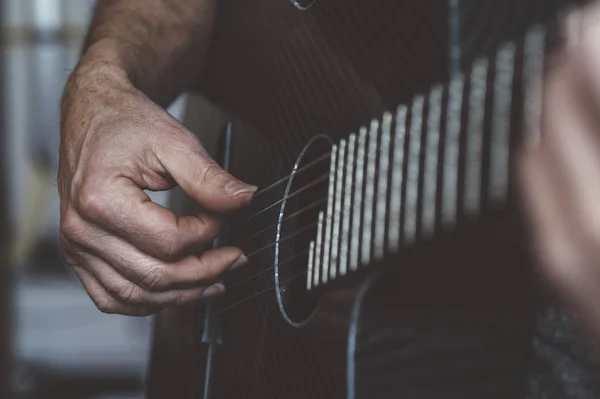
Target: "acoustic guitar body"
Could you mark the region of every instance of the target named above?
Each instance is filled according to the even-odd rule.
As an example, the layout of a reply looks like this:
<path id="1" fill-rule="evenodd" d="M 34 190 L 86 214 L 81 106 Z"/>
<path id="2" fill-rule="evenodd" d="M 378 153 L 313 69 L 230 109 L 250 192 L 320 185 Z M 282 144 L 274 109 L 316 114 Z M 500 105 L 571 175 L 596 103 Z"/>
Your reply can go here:
<path id="1" fill-rule="evenodd" d="M 202 82 L 207 96 L 231 114 L 231 121 L 221 135 L 221 164 L 237 177 L 260 188 L 250 207 L 230 217 L 216 245 L 240 245 L 251 262 L 222 276 L 228 291 L 223 298 L 191 307 L 164 311 L 157 319 L 148 387 L 149 398 L 279 399 L 364 398 L 523 398 L 531 351 L 536 293 L 516 202 L 511 168 L 514 152 L 523 133 L 525 76 L 543 52 L 539 27 L 551 25 L 562 2 L 545 0 L 477 1 L 448 2 L 440 0 L 399 1 L 317 0 L 305 10 L 287 0 L 237 1 L 219 1 L 217 26 Z M 496 151 L 498 133 L 505 131 L 504 153 Z M 471 141 L 472 126 L 480 127 L 479 141 Z M 503 153 L 506 173 L 498 166 Z M 473 142 L 479 143 L 479 152 L 472 152 Z"/>

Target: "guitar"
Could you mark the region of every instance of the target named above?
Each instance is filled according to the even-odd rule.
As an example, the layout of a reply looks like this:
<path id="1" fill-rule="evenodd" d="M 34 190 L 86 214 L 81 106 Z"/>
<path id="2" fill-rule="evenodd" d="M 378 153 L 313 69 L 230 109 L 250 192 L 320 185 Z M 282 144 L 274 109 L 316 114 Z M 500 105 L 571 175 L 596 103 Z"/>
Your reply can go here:
<path id="1" fill-rule="evenodd" d="M 148 386 L 149 398 L 347 398 L 436 397 L 433 392 L 445 392 L 444 397 L 479 398 L 525 397 L 539 293 L 532 274 L 526 236 L 521 225 L 512 172 L 512 160 L 529 118 L 535 118 L 540 91 L 525 89 L 539 81 L 561 1 L 533 0 L 444 2 L 435 0 L 407 1 L 309 0 L 265 0 L 258 2 L 219 1 L 217 26 L 202 85 L 208 97 L 233 115 L 221 138 L 221 164 L 237 177 L 260 187 L 250 207 L 230 218 L 216 244 L 240 245 L 251 263 L 223 276 L 228 293 L 218 300 L 165 312 L 158 316 Z"/>

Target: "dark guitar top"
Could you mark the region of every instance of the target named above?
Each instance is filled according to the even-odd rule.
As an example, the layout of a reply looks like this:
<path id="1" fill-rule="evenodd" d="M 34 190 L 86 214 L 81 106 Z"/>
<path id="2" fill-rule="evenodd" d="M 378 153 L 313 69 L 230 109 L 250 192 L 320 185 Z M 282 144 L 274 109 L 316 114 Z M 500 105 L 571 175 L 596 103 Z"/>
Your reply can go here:
<path id="1" fill-rule="evenodd" d="M 327 210 L 328 190 L 331 179 L 328 161 L 320 167 L 308 168 L 335 148 L 343 166 L 348 162 L 351 142 L 360 149 L 359 129 L 378 117 L 380 137 L 385 137 L 385 112 L 392 112 L 389 121 L 392 132 L 400 125 L 396 112 L 398 104 L 407 104 L 407 127 L 415 126 L 417 106 L 427 115 L 433 114 L 432 85 L 449 81 L 453 67 L 465 71 L 464 93 L 471 93 L 475 84 L 468 78 L 478 71 L 470 66 L 479 55 L 491 55 L 490 66 L 499 61 L 494 52 L 504 41 L 517 41 L 515 65 L 522 61 L 525 31 L 538 22 L 550 26 L 565 0 L 464 0 L 460 2 L 437 0 L 317 0 L 303 12 L 287 0 L 219 1 L 218 22 L 202 84 L 208 97 L 230 113 L 233 122 L 223 138 L 223 159 L 234 175 L 267 189 L 290 174 L 298 159 L 305 173 L 265 191 L 244 214 L 235 216 L 221 242 L 241 246 L 251 260 L 249 266 L 226 277 L 227 295 L 222 301 L 163 312 L 157 319 L 148 387 L 149 398 L 432 398 L 595 397 L 599 394 L 584 347 L 564 313 L 540 300 L 529 266 L 525 237 L 520 234 L 518 212 L 498 213 L 482 198 L 480 219 L 467 221 L 467 205 L 457 208 L 458 228 L 438 234 L 444 197 L 434 197 L 436 235 L 382 259 L 370 261 L 369 270 L 327 285 L 316 276 L 306 289 L 306 266 L 319 245 L 315 240 L 320 211 Z M 466 97 L 459 118 L 459 157 L 457 202 L 466 203 L 464 178 L 470 174 L 464 154 L 470 109 Z M 495 100 L 493 88 L 502 71 L 491 67 L 482 84 L 489 89 L 482 96 L 481 113 L 484 127 L 492 128 Z M 439 90 L 439 109 L 447 110 L 453 99 L 452 85 Z M 424 215 L 422 177 L 415 189 L 415 214 Z M 361 180 L 355 171 L 348 182 L 369 181 L 367 164 Z M 425 160 L 415 163 L 415 176 L 426 170 Z M 308 187 L 292 201 L 281 201 L 290 193 Z M 393 193 L 384 192 L 388 211 L 393 208 Z M 524 104 L 524 99 L 512 94 L 512 109 Z M 347 190 L 342 177 L 336 184 L 342 198 Z M 408 159 L 401 166 L 410 178 L 412 165 Z M 338 255 L 352 257 L 352 240 L 347 248 Z M 402 199 L 410 198 L 410 188 L 402 184 Z M 422 221 L 415 225 L 416 238 L 425 230 Z M 427 141 L 415 153 L 424 160 Z M 411 219 L 403 204 L 402 226 Z M 335 243 L 344 241 L 343 220 Z M 427 93 L 422 103 L 413 100 L 418 93 Z M 447 137 L 448 124 L 443 122 L 441 137 Z M 521 94 L 518 82 L 509 89 Z M 406 141 L 406 154 L 411 155 L 411 143 Z M 381 138 L 375 149 L 386 148 Z M 558 356 L 552 348 L 566 348 Z M 523 71 L 515 69 L 516 83 Z M 484 167 L 494 163 L 484 156 Z M 355 143 L 348 134 L 357 133 Z M 313 139 L 324 134 L 328 139 Z"/>

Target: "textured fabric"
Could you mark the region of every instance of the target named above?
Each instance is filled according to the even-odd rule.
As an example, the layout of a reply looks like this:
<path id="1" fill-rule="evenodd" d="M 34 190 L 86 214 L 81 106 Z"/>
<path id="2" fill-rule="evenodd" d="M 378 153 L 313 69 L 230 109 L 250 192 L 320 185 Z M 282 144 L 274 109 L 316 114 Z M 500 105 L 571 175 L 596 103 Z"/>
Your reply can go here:
<path id="1" fill-rule="evenodd" d="M 595 365 L 589 345 L 583 342 L 581 334 L 576 330 L 574 323 L 565 310 L 557 307 L 542 307 L 537 314 L 537 327 L 533 340 L 533 348 L 534 354 L 529 375 L 529 394 L 528 399 L 561 399 L 565 398 L 582 399 L 595 399 L 600 397 L 600 372 Z"/>

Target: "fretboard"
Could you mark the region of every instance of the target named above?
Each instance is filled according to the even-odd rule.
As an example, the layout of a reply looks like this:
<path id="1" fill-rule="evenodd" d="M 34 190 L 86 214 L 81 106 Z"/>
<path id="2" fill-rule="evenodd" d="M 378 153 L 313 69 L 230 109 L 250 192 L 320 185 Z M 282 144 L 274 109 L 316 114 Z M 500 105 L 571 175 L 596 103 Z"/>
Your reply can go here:
<path id="1" fill-rule="evenodd" d="M 484 206 L 503 207 L 509 198 L 511 153 L 515 146 L 515 137 L 525 131 L 529 121 L 537 118 L 546 43 L 546 30 L 540 25 L 529 30 L 523 40 L 504 44 L 491 56 L 477 59 L 468 70 L 455 76 L 446 85 L 435 85 L 428 93 L 416 95 L 410 104 L 400 105 L 394 113 L 388 113 L 332 146 L 326 209 L 319 213 L 316 237 L 310 242 L 306 286 L 310 290 L 397 253 L 421 240 L 432 238 L 442 230 L 451 231 L 456 228 L 459 218 L 477 218 Z"/>

